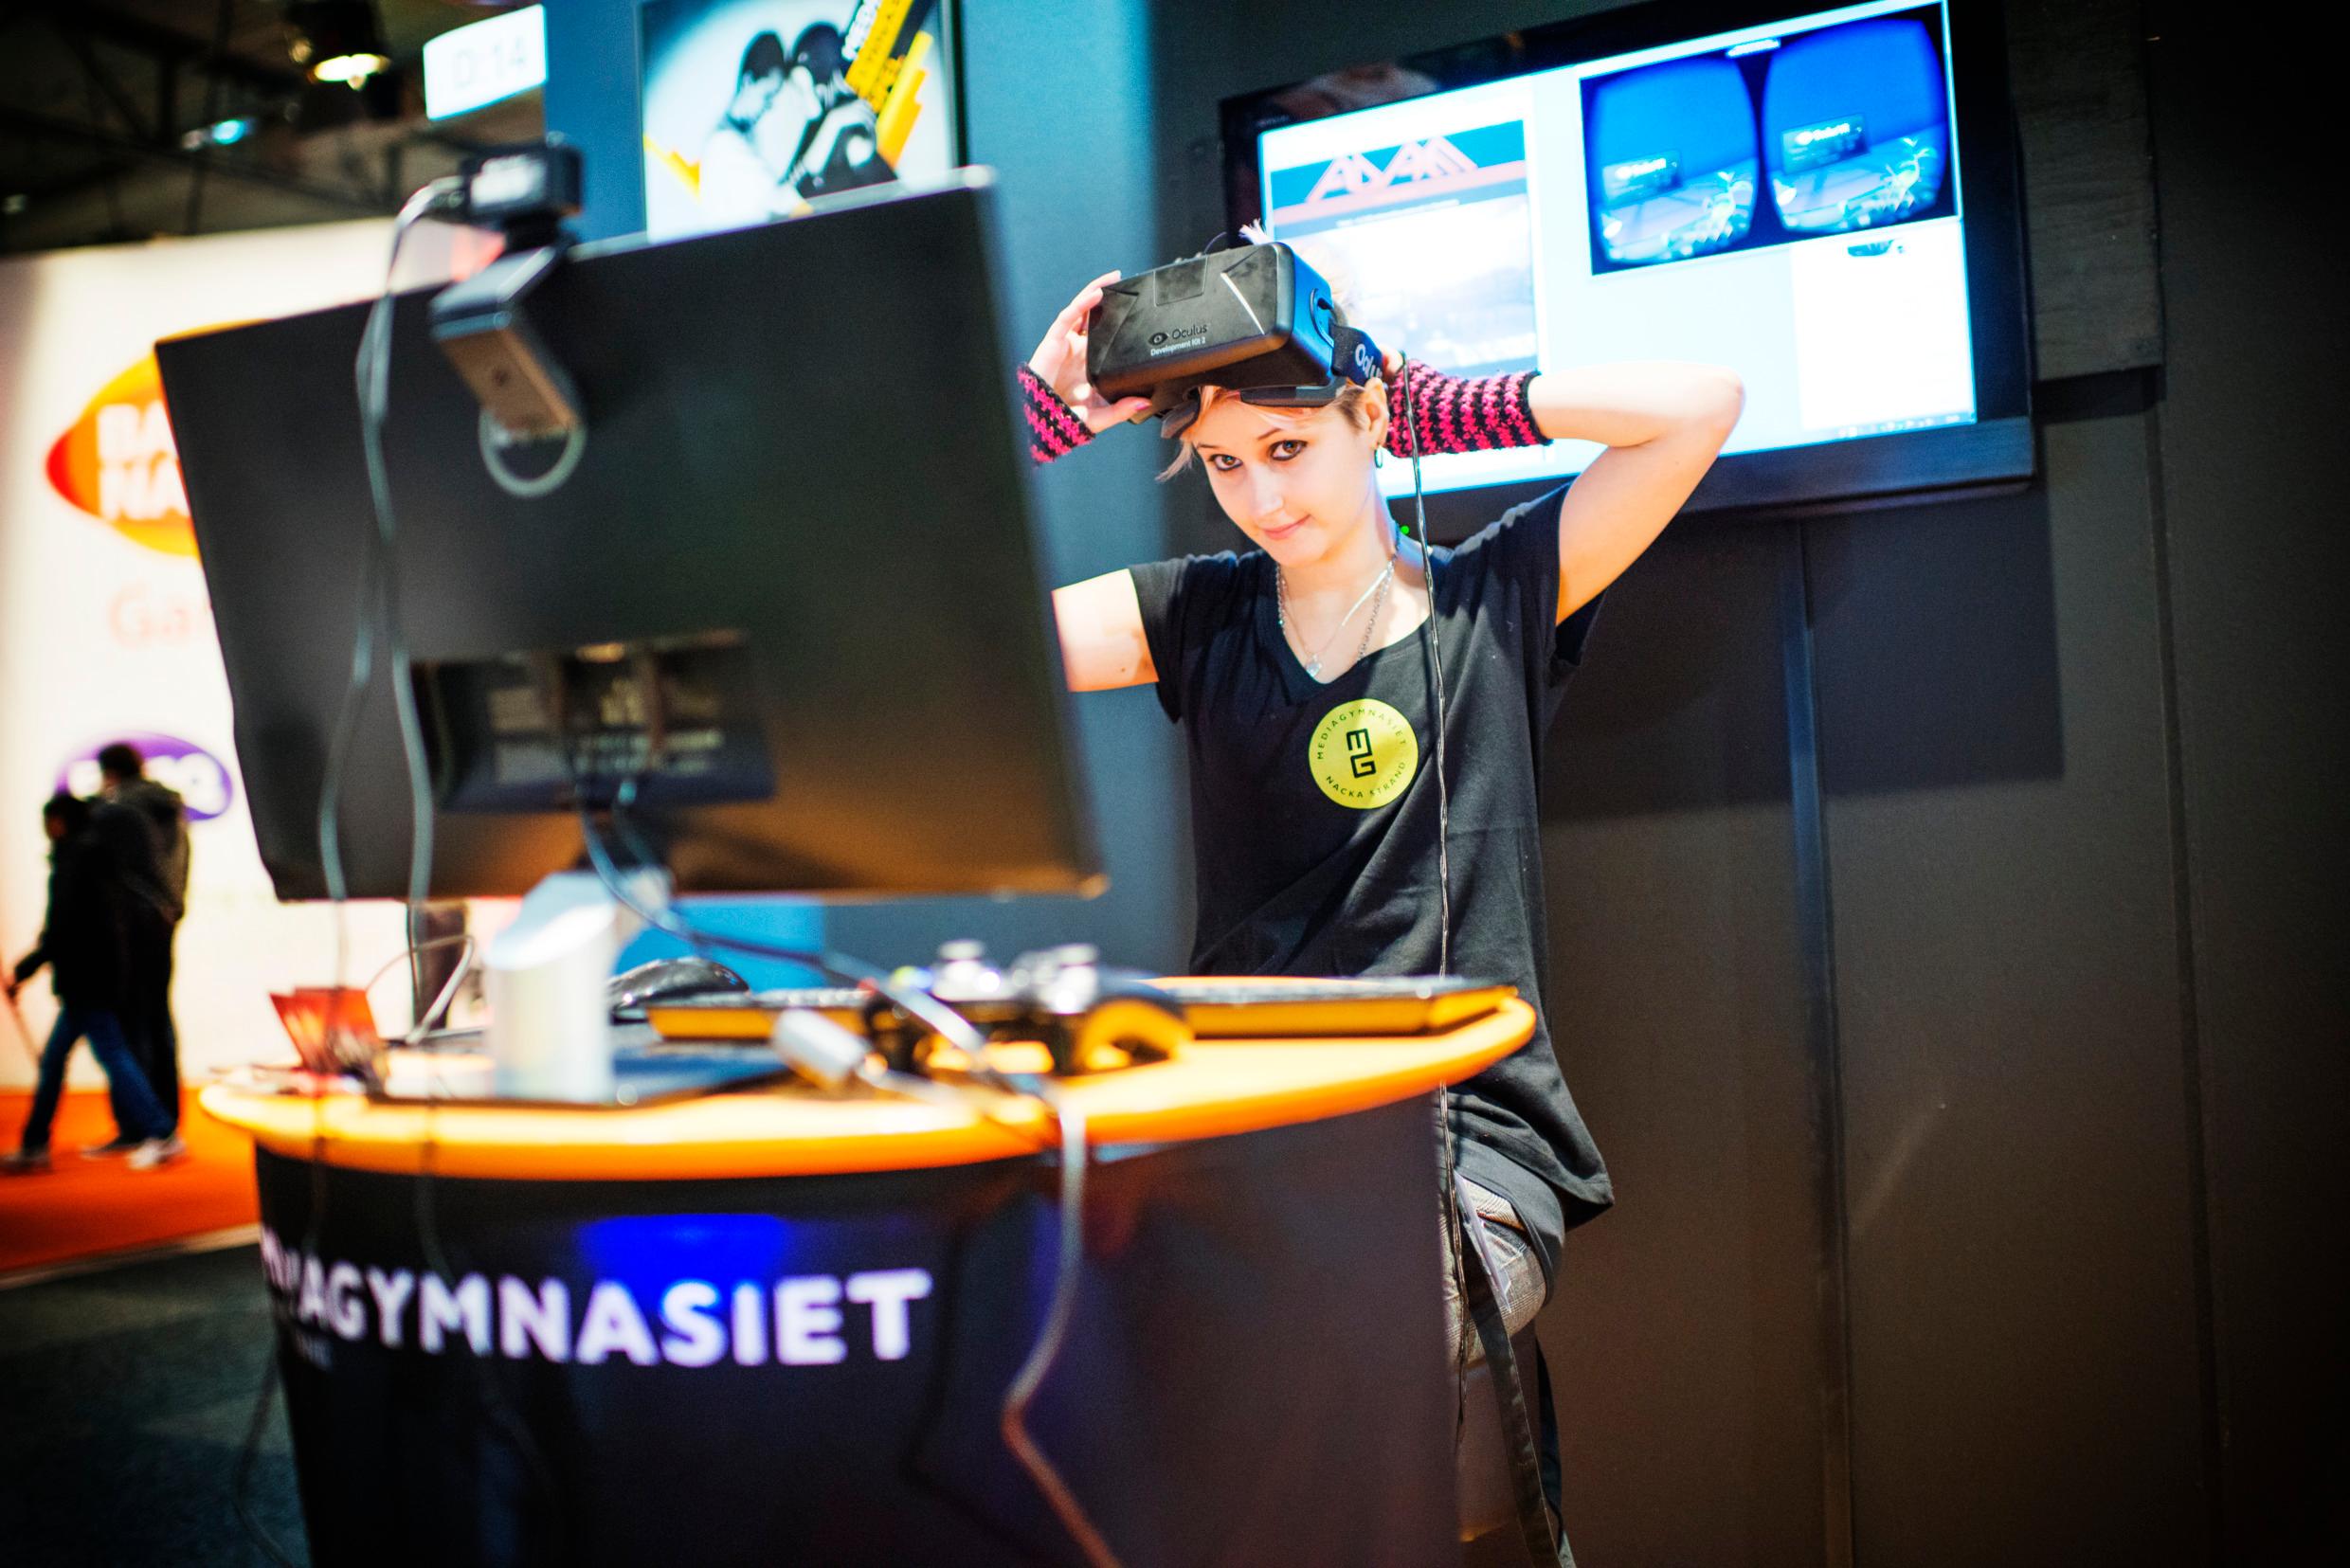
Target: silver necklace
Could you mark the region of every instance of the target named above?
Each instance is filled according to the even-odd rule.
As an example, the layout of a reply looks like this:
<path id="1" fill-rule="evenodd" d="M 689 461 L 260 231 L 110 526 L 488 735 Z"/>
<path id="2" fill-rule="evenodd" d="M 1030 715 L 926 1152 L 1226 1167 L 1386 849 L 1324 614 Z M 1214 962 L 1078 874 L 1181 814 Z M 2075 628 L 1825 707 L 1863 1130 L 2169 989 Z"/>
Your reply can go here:
<path id="1" fill-rule="evenodd" d="M 1377 600 L 1365 622 L 1363 639 L 1354 658 L 1357 663 L 1366 655 L 1370 639 L 1395 571 L 1395 557 L 1392 552 L 1382 571 L 1358 598 L 1333 628 L 1319 649 L 1303 662 L 1309 676 L 1319 678 L 1324 655 L 1358 609 L 1376 593 Z M 1286 576 L 1276 562 L 1276 623 L 1286 636 Z"/>

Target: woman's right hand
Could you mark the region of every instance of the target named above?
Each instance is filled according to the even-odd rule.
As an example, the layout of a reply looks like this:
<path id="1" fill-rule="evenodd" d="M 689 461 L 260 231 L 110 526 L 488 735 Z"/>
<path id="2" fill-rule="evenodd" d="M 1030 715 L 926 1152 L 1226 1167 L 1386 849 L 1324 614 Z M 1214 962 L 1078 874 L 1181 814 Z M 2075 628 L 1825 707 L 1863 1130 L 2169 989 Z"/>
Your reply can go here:
<path id="1" fill-rule="evenodd" d="M 1095 432 L 1135 417 L 1149 407 L 1148 398 L 1130 397 L 1112 402 L 1103 400 L 1088 379 L 1087 363 L 1089 317 L 1103 297 L 1104 286 L 1122 275 L 1112 270 L 1087 284 L 1055 320 L 1028 362 L 1030 369 L 1053 387 L 1056 393 Z"/>

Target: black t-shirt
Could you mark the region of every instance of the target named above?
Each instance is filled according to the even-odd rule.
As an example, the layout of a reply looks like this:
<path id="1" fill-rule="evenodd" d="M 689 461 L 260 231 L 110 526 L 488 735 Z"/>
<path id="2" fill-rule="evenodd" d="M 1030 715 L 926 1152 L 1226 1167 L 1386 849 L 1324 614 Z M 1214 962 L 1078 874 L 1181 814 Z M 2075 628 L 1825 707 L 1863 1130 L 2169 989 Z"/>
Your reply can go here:
<path id="1" fill-rule="evenodd" d="M 1431 973 L 1439 966 L 1438 798 L 1435 781 L 1430 673 L 1419 633 L 1370 654 L 1327 685 L 1308 676 L 1277 626 L 1273 561 L 1256 550 L 1150 563 L 1131 568 L 1163 707 L 1184 726 L 1190 764 L 1198 910 L 1192 965 L 1196 973 L 1318 976 Z M 1433 621 L 1446 679 L 1453 972 L 1513 983 L 1541 1013 L 1546 930 L 1537 793 L 1543 743 L 1598 609 L 1597 599 L 1559 624 L 1558 518 L 1564 488 L 1516 508 L 1455 549 L 1437 549 Z M 1513 1202 L 1553 1271 L 1561 1236 L 1614 1201 L 1608 1174 L 1564 1081 L 1545 1022 L 1520 1050 L 1459 1086 L 1451 1097 L 1462 1171 Z"/>

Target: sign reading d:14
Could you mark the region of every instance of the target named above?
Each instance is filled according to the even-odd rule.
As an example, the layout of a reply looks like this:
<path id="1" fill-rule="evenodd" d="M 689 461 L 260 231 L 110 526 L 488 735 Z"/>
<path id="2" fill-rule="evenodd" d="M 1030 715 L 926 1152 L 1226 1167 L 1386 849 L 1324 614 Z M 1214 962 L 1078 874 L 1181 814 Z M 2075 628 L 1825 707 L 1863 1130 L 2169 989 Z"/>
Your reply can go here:
<path id="1" fill-rule="evenodd" d="M 426 42 L 423 53 L 427 117 L 440 119 L 469 112 L 543 84 L 547 75 L 543 8 L 533 6 L 449 30 Z"/>

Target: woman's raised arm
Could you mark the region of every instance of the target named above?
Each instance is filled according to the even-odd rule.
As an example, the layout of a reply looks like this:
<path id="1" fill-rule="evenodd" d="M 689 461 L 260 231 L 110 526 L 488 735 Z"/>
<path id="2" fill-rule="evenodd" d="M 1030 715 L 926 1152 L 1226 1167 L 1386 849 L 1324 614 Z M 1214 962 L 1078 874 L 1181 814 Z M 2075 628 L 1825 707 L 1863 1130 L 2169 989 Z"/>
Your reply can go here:
<path id="1" fill-rule="evenodd" d="M 1736 372 L 1713 366 L 1663 361 L 1579 368 L 1537 376 L 1527 388 L 1527 403 L 1546 439 L 1597 441 L 1608 446 L 1573 483 L 1562 505 L 1560 520 L 1561 596 L 1557 613 L 1561 622 L 1596 597 L 1648 548 L 1679 511 L 1720 452 L 1743 411 L 1744 387 Z"/>
<path id="2" fill-rule="evenodd" d="M 1087 380 L 1088 318 L 1102 297 L 1104 286 L 1121 275 L 1112 270 L 1088 283 L 1059 314 L 1021 370 L 1032 454 L 1040 463 L 1064 455 L 1103 428 L 1130 419 L 1150 406 L 1146 398 L 1134 397 L 1105 403 Z M 1131 574 L 1120 569 L 1057 589 L 1052 597 L 1067 682 L 1072 691 L 1108 690 L 1149 682 L 1156 678 Z"/>

